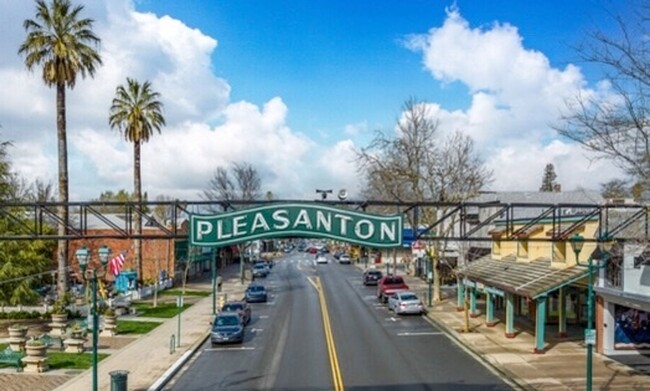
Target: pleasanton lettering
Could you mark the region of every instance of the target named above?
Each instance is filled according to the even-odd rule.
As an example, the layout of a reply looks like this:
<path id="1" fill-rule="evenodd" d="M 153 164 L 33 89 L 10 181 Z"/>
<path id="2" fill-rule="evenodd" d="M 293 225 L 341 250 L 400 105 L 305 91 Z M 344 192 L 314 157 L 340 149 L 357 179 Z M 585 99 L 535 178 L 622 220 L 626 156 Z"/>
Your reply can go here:
<path id="1" fill-rule="evenodd" d="M 204 215 L 194 214 L 190 215 L 190 240 L 193 245 L 218 247 L 263 238 L 295 236 L 329 238 L 367 246 L 383 248 L 401 247 L 403 237 L 403 223 L 401 215 L 386 216 L 366 213 L 318 204 L 287 203 L 266 205 L 215 215 Z"/>

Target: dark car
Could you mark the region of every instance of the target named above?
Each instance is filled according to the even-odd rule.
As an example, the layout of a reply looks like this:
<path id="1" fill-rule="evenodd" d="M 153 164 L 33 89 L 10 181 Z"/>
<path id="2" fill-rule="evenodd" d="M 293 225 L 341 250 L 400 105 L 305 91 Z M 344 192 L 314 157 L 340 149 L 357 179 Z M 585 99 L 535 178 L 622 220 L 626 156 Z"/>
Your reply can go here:
<path id="1" fill-rule="evenodd" d="M 364 272 L 363 277 L 363 284 L 367 286 L 370 285 L 377 285 L 378 282 L 383 276 L 382 272 L 378 270 L 368 270 Z"/>
<path id="2" fill-rule="evenodd" d="M 244 324 L 240 315 L 236 312 L 221 312 L 216 316 L 212 325 L 211 336 L 210 336 L 212 345 L 228 343 L 242 343 L 244 339 Z"/>
<path id="3" fill-rule="evenodd" d="M 245 301 L 250 303 L 251 302 L 267 302 L 268 296 L 266 289 L 264 286 L 256 284 L 252 284 L 247 287 L 245 294 Z"/>
<path id="4" fill-rule="evenodd" d="M 252 314 L 251 308 L 247 302 L 243 301 L 228 301 L 221 307 L 221 312 L 234 312 L 238 313 L 241 317 L 244 325 L 246 325 L 250 322 Z"/>

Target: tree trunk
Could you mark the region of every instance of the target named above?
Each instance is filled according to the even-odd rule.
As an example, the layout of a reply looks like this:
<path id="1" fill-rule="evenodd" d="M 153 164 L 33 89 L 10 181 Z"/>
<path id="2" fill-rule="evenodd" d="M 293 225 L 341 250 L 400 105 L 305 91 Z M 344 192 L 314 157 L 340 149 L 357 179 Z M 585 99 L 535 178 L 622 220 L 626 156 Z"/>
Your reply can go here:
<path id="1" fill-rule="evenodd" d="M 63 237 L 67 235 L 68 217 L 68 175 L 67 152 L 66 117 L 65 92 L 65 84 L 59 81 L 56 88 L 56 110 L 58 153 L 58 188 L 60 205 L 57 212 L 59 220 L 57 228 L 57 233 L 59 237 Z M 62 298 L 67 291 L 68 242 L 67 239 L 59 239 L 57 250 L 57 266 L 58 270 L 57 283 L 58 297 Z"/>
<path id="2" fill-rule="evenodd" d="M 140 141 L 134 141 L 134 190 L 136 198 L 136 207 L 140 211 L 142 211 L 141 171 L 141 155 L 140 157 L 141 146 Z M 141 239 L 137 238 L 134 241 L 134 250 L 137 272 L 137 279 L 141 284 L 143 281 L 143 276 L 142 253 L 141 249 L 142 243 Z M 134 229 L 137 235 L 142 235 L 142 216 L 138 213 L 134 213 L 135 220 L 134 223 Z"/>

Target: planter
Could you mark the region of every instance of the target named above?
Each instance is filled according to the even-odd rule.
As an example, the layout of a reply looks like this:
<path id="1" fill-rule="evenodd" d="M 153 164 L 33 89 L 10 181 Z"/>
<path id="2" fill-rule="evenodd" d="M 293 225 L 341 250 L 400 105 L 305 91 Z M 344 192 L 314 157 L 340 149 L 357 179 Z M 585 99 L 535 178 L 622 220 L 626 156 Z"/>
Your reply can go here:
<path id="1" fill-rule="evenodd" d="M 25 351 L 27 356 L 32 357 L 45 357 L 47 350 L 47 346 L 44 344 L 31 344 L 27 343 L 25 346 Z"/>
<path id="2" fill-rule="evenodd" d="M 16 327 L 10 326 L 8 329 L 9 337 L 12 338 L 26 338 L 27 332 L 28 332 L 28 328 L 23 326 Z"/>
<path id="3" fill-rule="evenodd" d="M 53 323 L 58 324 L 64 324 L 66 323 L 68 318 L 68 314 L 66 313 L 52 313 L 51 315 L 52 321 Z"/>
<path id="4" fill-rule="evenodd" d="M 115 336 L 117 333 L 117 316 L 113 315 L 104 315 L 104 327 L 102 331 L 102 335 L 105 336 Z"/>

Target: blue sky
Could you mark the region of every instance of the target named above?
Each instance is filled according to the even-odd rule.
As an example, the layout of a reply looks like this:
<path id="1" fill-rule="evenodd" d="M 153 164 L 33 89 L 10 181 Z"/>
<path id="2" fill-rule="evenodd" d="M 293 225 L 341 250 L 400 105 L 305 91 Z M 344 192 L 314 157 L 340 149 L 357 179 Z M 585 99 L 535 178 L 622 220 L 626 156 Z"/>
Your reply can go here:
<path id="1" fill-rule="evenodd" d="M 611 92 L 600 81 L 600 69 L 581 63 L 574 48 L 594 27 L 613 31 L 607 11 L 627 13 L 627 2 L 594 0 L 529 2 L 520 1 L 424 0 L 397 1 L 260 1 L 86 0 L 83 15 L 95 19 L 104 63 L 94 79 L 83 80 L 68 94 L 71 196 L 86 201 L 107 190 L 132 189 L 132 148 L 107 127 L 107 110 L 117 85 L 125 82 L 126 76 L 149 81 L 162 95 L 169 126 L 143 148 L 143 189 L 149 193 L 196 200 L 217 167 L 241 161 L 251 162 L 262 174 L 263 188 L 283 198 L 311 198 L 316 187 L 347 188 L 354 198 L 361 186 L 354 164 L 354 151 L 367 145 L 376 129 L 392 132 L 404 102 L 412 96 L 428 104 L 441 124 L 440 135 L 459 130 L 472 136 L 486 165 L 496 173 L 490 190 L 538 190 L 545 164 L 553 162 L 564 189 L 584 188 L 597 189 L 599 184 L 621 175 L 609 162 L 596 161 L 577 146 L 558 137 L 549 125 L 556 122 L 565 100 L 580 92 L 607 97 Z M 16 51 L 24 36 L 22 21 L 35 13 L 31 1 L 9 0 L 3 4 L 0 31 L 5 39 L 0 44 L 0 119 L 2 138 L 14 141 L 11 156 L 16 170 L 27 178 L 56 182 L 56 155 L 53 90 L 44 87 L 36 74 L 27 73 Z"/>

